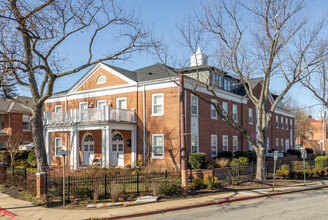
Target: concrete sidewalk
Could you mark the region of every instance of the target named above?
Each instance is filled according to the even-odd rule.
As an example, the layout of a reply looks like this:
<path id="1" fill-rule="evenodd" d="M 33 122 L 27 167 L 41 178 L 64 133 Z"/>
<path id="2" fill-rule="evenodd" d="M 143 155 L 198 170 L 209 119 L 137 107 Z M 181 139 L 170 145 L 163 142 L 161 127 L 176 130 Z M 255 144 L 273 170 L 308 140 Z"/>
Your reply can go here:
<path id="1" fill-rule="evenodd" d="M 14 219 L 39 219 L 62 219 L 64 220 L 97 218 L 113 218 L 127 216 L 137 216 L 184 209 L 209 205 L 220 204 L 240 200 L 269 196 L 272 192 L 272 188 L 264 188 L 266 189 L 245 190 L 241 190 L 233 192 L 220 192 L 213 194 L 200 197 L 191 197 L 171 200 L 154 203 L 145 204 L 123 207 L 101 208 L 100 209 L 94 208 L 80 208 L 74 209 L 52 208 L 47 208 L 35 206 L 28 202 L 12 198 L 5 194 L 0 193 L 0 207 L 17 215 Z M 316 182 L 308 183 L 306 187 L 301 184 L 278 187 L 275 188 L 278 194 L 325 187 L 328 187 L 328 181 L 320 181 Z M 0 220 L 5 219 L 13 219 L 5 216 L 0 216 Z"/>

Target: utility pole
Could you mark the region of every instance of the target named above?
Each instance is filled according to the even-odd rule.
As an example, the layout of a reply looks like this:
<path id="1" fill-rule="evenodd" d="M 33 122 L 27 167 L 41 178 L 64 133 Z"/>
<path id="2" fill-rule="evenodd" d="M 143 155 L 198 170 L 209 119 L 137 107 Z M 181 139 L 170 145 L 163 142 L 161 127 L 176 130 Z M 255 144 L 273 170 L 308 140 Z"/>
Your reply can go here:
<path id="1" fill-rule="evenodd" d="M 323 103 L 322 114 L 322 132 L 323 137 L 322 139 L 323 143 L 322 147 L 323 145 L 323 154 L 325 157 L 325 106 Z"/>

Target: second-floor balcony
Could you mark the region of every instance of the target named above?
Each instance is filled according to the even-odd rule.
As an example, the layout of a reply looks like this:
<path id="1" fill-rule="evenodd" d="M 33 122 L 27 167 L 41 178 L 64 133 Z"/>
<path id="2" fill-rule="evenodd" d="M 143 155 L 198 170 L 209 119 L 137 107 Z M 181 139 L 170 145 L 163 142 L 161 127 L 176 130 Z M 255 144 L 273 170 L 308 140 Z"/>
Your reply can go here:
<path id="1" fill-rule="evenodd" d="M 92 108 L 80 110 L 81 109 L 71 109 L 70 111 L 56 112 L 44 112 L 44 124 L 47 125 L 74 124 L 77 123 L 94 123 L 114 121 L 119 122 L 126 122 L 135 123 L 135 112 L 132 110 L 110 108 L 110 106 L 103 106 L 100 108 Z"/>

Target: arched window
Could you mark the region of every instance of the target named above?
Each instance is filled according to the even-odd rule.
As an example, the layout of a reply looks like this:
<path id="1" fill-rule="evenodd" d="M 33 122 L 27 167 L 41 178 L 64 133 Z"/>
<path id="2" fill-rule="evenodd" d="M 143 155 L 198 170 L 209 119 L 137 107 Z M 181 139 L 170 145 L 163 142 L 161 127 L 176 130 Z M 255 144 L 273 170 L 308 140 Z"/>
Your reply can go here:
<path id="1" fill-rule="evenodd" d="M 123 136 L 119 133 L 116 133 L 114 136 L 113 134 L 112 141 L 122 141 L 123 140 Z"/>
<path id="2" fill-rule="evenodd" d="M 89 134 L 85 137 L 84 141 L 94 141 L 93 136 L 90 134 Z"/>
<path id="3" fill-rule="evenodd" d="M 106 82 L 106 77 L 102 75 L 100 75 L 97 80 L 97 84 L 105 84 Z"/>

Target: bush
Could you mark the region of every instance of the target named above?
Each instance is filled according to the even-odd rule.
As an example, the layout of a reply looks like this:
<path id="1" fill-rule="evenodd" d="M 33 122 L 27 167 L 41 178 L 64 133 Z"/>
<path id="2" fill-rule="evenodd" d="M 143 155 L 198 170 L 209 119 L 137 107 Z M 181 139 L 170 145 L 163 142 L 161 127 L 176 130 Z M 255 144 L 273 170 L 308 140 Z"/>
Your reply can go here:
<path id="1" fill-rule="evenodd" d="M 301 170 L 303 170 L 303 161 L 293 161 L 292 163 L 292 167 L 294 171 Z M 311 167 L 309 163 L 310 162 L 305 162 L 305 169 L 311 169 Z"/>
<path id="2" fill-rule="evenodd" d="M 219 186 L 219 182 L 217 177 L 213 177 L 213 178 L 211 177 L 209 177 L 204 180 L 204 184 L 205 184 L 207 189 L 211 190 L 218 187 Z"/>
<path id="3" fill-rule="evenodd" d="M 233 157 L 233 153 L 229 151 L 221 151 L 223 152 L 219 152 L 218 155 L 218 159 L 222 158 L 226 158 L 231 159 Z"/>
<path id="4" fill-rule="evenodd" d="M 282 164 L 280 168 L 280 170 L 285 171 L 291 172 L 290 171 L 290 166 L 287 164 Z"/>
<path id="5" fill-rule="evenodd" d="M 257 160 L 257 157 L 255 152 L 253 151 L 248 151 L 248 159 L 249 163 L 254 162 L 254 164 Z"/>
<path id="6" fill-rule="evenodd" d="M 192 168 L 195 169 L 200 169 L 205 168 L 206 164 L 206 154 L 204 153 L 192 153 L 194 154 L 190 154 L 189 157 L 188 161 Z"/>
<path id="7" fill-rule="evenodd" d="M 288 170 L 277 170 L 276 173 L 278 177 L 282 177 L 285 178 L 289 176 L 290 176 L 290 171 Z"/>
<path id="8" fill-rule="evenodd" d="M 325 175 L 328 175 L 328 167 L 326 167 L 323 169 L 325 173 Z"/>
<path id="9" fill-rule="evenodd" d="M 34 150 L 33 150 L 29 152 L 27 162 L 28 160 L 28 164 L 32 167 L 36 167 L 37 163 L 36 162 L 36 158 Z"/>
<path id="10" fill-rule="evenodd" d="M 165 195 L 169 195 L 176 194 L 181 192 L 181 182 L 178 180 L 173 181 L 169 181 L 167 178 L 166 180 L 162 181 L 160 188 L 159 193 Z"/>
<path id="11" fill-rule="evenodd" d="M 230 165 L 232 168 L 232 175 L 235 176 L 237 175 L 238 169 L 239 167 L 239 173 L 242 174 L 245 170 L 247 166 L 248 162 L 248 158 L 246 157 L 238 157 L 240 158 L 235 158 L 231 161 Z"/>
<path id="12" fill-rule="evenodd" d="M 203 189 L 207 187 L 206 186 L 203 180 L 204 179 L 198 178 L 196 178 L 192 184 L 191 187 L 192 185 L 192 189 L 197 190 Z"/>
<path id="13" fill-rule="evenodd" d="M 301 151 L 293 149 L 288 149 L 287 152 L 287 154 L 294 155 L 298 155 L 296 156 L 301 157 Z"/>
<path id="14" fill-rule="evenodd" d="M 309 154 L 313 154 L 314 152 L 312 148 L 305 148 L 305 149 L 308 155 Z"/>
<path id="15" fill-rule="evenodd" d="M 207 168 L 210 169 L 221 167 L 222 168 L 229 166 L 230 162 L 230 160 L 226 158 L 219 158 L 221 159 L 216 158 L 214 159 L 213 159 L 207 164 Z"/>
<path id="16" fill-rule="evenodd" d="M 248 157 L 248 152 L 244 151 L 235 151 L 234 156 L 235 158 L 244 157 Z"/>
<path id="17" fill-rule="evenodd" d="M 314 159 L 315 161 L 315 168 L 322 169 L 323 169 L 328 166 L 328 156 L 319 156 Z"/>

